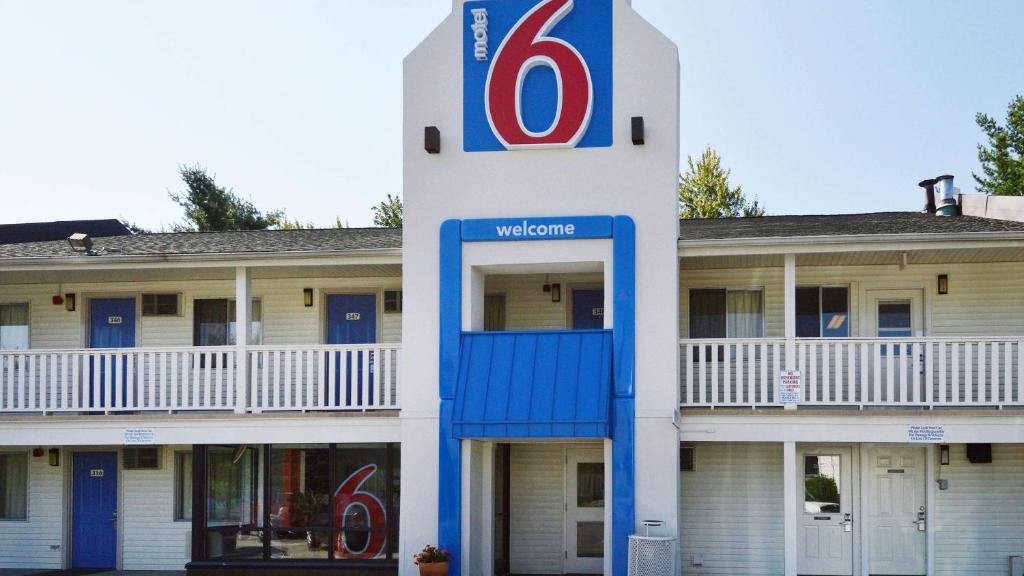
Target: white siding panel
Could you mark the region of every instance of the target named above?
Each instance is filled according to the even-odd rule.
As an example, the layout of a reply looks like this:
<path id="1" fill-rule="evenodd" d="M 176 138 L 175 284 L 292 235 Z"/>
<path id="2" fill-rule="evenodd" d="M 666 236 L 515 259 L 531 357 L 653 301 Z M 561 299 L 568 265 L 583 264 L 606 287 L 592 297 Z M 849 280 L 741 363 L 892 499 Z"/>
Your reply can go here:
<path id="1" fill-rule="evenodd" d="M 189 559 L 188 541 L 190 537 L 191 521 L 174 521 L 174 455 L 176 451 L 188 451 L 190 447 L 162 446 L 162 467 L 157 470 L 123 470 L 121 479 L 122 485 L 122 565 L 125 570 L 182 570 Z"/>
<path id="2" fill-rule="evenodd" d="M 48 447 L 44 447 L 44 456 L 37 459 L 28 454 L 28 519 L 24 521 L 0 521 L 0 568 L 43 568 L 60 569 L 62 560 L 62 545 L 63 474 L 64 466 L 56 467 L 49 466 L 46 454 Z M 25 452 L 22 448 L 5 448 L 0 445 L 0 452 Z"/>
<path id="3" fill-rule="evenodd" d="M 564 517 L 564 447 L 557 445 L 535 445 L 513 444 L 511 448 L 510 477 L 510 549 L 511 571 L 515 574 L 557 574 L 562 573 Z"/>
<path id="4" fill-rule="evenodd" d="M 1024 555 L 1024 444 L 992 444 L 992 464 L 972 464 L 967 461 L 965 444 L 952 444 L 949 466 L 938 466 L 940 477 L 949 481 L 949 488 L 944 491 L 936 490 L 935 516 L 936 572 L 937 576 L 1002 576 L 1007 574 L 1008 557 L 1012 555 Z"/>
<path id="5" fill-rule="evenodd" d="M 733 576 L 740 575 L 776 575 L 784 573 L 783 488 L 783 456 L 781 444 L 708 443 L 696 445 L 695 471 L 681 472 L 680 508 L 682 551 L 682 574 Z M 695 557 L 703 557 L 703 566 L 692 566 Z"/>

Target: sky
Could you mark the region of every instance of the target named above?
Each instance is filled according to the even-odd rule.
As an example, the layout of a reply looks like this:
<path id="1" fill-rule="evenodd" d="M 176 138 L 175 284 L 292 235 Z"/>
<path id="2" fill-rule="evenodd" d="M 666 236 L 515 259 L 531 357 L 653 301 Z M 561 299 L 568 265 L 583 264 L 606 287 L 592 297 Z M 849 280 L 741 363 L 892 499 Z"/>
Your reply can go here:
<path id="1" fill-rule="evenodd" d="M 337 217 L 353 226 L 371 225 L 370 206 L 401 190 L 401 59 L 451 10 L 451 0 L 336 1 L 286 0 L 166 0 L 156 1 L 0 0 L 0 223 L 116 217 L 156 230 L 180 221 L 181 210 L 167 195 L 182 189 L 177 167 L 199 163 L 216 176 L 217 182 L 264 209 L 284 208 L 290 218 L 331 227 Z M 681 166 L 708 145 L 718 150 L 736 183 L 774 214 L 810 214 L 921 209 L 924 197 L 916 182 L 943 173 L 953 174 L 964 193 L 975 190 L 971 172 L 978 171 L 976 147 L 983 137 L 973 118 L 980 111 L 1002 120 L 1011 97 L 1024 93 L 1024 1 L 860 0 L 632 0 L 633 7 L 679 46 L 681 73 Z"/>

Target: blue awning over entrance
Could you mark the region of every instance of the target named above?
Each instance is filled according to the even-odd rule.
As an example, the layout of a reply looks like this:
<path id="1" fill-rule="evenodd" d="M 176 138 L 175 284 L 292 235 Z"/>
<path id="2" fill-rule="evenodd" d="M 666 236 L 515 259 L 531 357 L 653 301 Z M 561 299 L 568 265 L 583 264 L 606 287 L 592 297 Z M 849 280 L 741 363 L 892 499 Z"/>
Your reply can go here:
<path id="1" fill-rule="evenodd" d="M 608 330 L 574 330 L 566 331 L 475 332 L 461 334 L 461 349 L 453 416 L 453 435 L 459 438 L 609 438 L 610 399 L 612 386 L 612 332 Z"/>

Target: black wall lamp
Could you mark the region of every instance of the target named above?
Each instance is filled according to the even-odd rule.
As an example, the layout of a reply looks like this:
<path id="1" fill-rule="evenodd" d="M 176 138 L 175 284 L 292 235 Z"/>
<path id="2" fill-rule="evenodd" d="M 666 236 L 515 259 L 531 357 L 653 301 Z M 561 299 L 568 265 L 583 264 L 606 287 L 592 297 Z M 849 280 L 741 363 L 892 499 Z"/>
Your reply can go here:
<path id="1" fill-rule="evenodd" d="M 561 287 L 559 283 L 551 284 L 550 293 L 551 291 L 551 300 L 554 304 L 560 302 L 561 298 Z"/>
<path id="2" fill-rule="evenodd" d="M 58 467 L 60 464 L 60 448 L 50 448 L 49 450 L 48 457 L 49 465 L 53 467 Z"/>
<path id="3" fill-rule="evenodd" d="M 635 116 L 631 118 L 631 137 L 633 145 L 643 145 L 645 142 L 644 119 L 642 116 Z"/>
<path id="4" fill-rule="evenodd" d="M 950 465 L 950 450 L 948 444 L 944 444 L 939 446 L 939 455 L 940 465 Z"/>
<path id="5" fill-rule="evenodd" d="M 938 294 L 943 295 L 948 294 L 949 283 L 947 274 L 940 274 L 937 278 L 937 290 Z"/>
<path id="6" fill-rule="evenodd" d="M 64 303 L 66 311 L 72 312 L 76 310 L 76 295 L 73 293 L 68 293 L 64 295 Z"/>
<path id="7" fill-rule="evenodd" d="M 435 126 L 428 126 L 424 128 L 424 149 L 430 154 L 439 154 L 441 145 L 439 129 Z"/>
<path id="8" fill-rule="evenodd" d="M 303 288 L 303 303 L 305 307 L 313 307 L 313 288 Z"/>

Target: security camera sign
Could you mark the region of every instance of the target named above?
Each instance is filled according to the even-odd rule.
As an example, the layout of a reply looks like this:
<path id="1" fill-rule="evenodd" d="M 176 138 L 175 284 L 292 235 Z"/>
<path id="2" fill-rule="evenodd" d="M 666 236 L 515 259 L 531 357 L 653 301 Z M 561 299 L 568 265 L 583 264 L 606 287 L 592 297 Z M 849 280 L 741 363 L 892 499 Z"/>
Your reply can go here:
<path id="1" fill-rule="evenodd" d="M 612 0 L 467 0 L 463 9 L 464 150 L 468 152 L 546 148 L 605 147 L 612 144 Z"/>
<path id="2" fill-rule="evenodd" d="M 779 401 L 784 404 L 796 404 L 801 402 L 803 398 L 802 385 L 802 379 L 800 371 L 794 370 L 784 370 L 780 372 Z"/>

